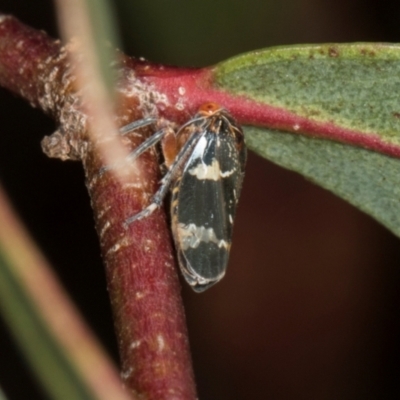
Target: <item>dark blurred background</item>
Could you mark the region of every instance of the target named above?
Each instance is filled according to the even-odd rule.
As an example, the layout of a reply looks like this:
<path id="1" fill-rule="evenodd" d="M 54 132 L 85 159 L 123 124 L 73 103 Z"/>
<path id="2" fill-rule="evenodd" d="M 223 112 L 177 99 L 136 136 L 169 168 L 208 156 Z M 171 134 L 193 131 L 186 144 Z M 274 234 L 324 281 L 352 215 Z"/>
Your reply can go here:
<path id="1" fill-rule="evenodd" d="M 398 341 L 399 337 L 400 241 L 370 218 L 328 192 L 310 183 L 297 174 L 284 170 L 250 153 L 244 188 L 238 213 L 228 274 L 222 282 L 204 294 L 196 295 L 186 285 L 182 285 L 199 394 L 201 400 L 296 399 L 400 399 Z M 210 65 L 239 53 L 269 46 L 302 43 L 371 41 L 400 42 L 400 2 L 393 0 L 274 0 L 121 0 L 114 3 L 126 53 L 159 62 L 185 66 L 201 66 Z M 82 313 L 113 357 L 118 359 L 104 274 L 81 164 L 49 159 L 40 151 L 40 140 L 57 128 L 53 121 L 6 91 L 0 88 L 0 178 L 12 201 L 33 236 L 50 261 Z M 0 384 L 10 399 L 46 399 L 45 395 L 35 381 L 2 321 L 0 321 Z M 14 15 L 26 23 L 58 38 L 53 2 L 49 0 L 0 0 L 0 10 Z"/>

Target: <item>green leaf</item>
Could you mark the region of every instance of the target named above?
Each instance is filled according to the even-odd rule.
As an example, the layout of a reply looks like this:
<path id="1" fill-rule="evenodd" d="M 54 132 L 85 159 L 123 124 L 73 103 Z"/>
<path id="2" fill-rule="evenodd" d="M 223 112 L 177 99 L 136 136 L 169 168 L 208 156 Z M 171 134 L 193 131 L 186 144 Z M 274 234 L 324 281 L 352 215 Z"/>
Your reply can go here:
<path id="1" fill-rule="evenodd" d="M 1 389 L 0 387 L 0 400 L 7 400 L 7 398 Z"/>
<path id="2" fill-rule="evenodd" d="M 112 2 L 104 0 L 84 0 L 81 4 L 85 4 L 88 12 L 87 15 L 90 20 L 90 25 L 95 53 L 98 58 L 99 67 L 102 73 L 102 78 L 108 89 L 110 94 L 113 95 L 113 91 L 116 78 L 115 73 L 110 67 L 115 60 L 115 48 L 121 47 L 119 42 L 118 31 L 115 21 L 116 21 L 114 8 Z"/>
<path id="3" fill-rule="evenodd" d="M 0 311 L 5 321 L 11 330 L 36 374 L 42 382 L 52 399 L 68 400 L 77 399 L 94 400 L 95 397 L 84 384 L 65 353 L 54 340 L 44 322 L 40 317 L 33 303 L 28 296 L 23 285 L 19 282 L 18 278 L 14 273 L 14 269 L 1 245 L 0 247 Z"/>
<path id="4" fill-rule="evenodd" d="M 119 46 L 118 33 L 117 27 L 115 22 L 113 5 L 107 0 L 79 0 L 75 1 L 65 0 L 57 0 L 56 7 L 60 31 L 65 41 L 72 41 L 74 44 L 70 55 L 73 61 L 79 68 L 75 70 L 75 74 L 86 80 L 100 78 L 101 82 L 98 84 L 105 89 L 110 97 L 114 96 L 115 92 L 116 70 L 111 66 L 115 64 L 116 55 L 114 50 Z"/>
<path id="5" fill-rule="evenodd" d="M 262 156 L 281 166 L 300 173 L 312 181 L 336 194 L 375 218 L 400 238 L 400 159 L 392 158 L 375 152 L 322 139 L 315 139 L 283 132 L 245 127 L 246 142 L 249 147 Z"/>
<path id="6" fill-rule="evenodd" d="M 367 136 L 375 133 L 386 143 L 400 146 L 400 46 L 379 44 L 349 44 L 335 45 L 318 45 L 278 47 L 246 54 L 219 64 L 215 70 L 217 87 L 238 95 L 244 95 L 249 98 L 271 106 L 280 107 L 299 116 L 318 122 L 331 122 L 340 127 L 363 132 Z"/>
<path id="7" fill-rule="evenodd" d="M 241 95 L 265 104 L 284 108 L 291 112 L 314 121 L 330 122 L 338 126 L 357 131 L 367 137 L 373 133 L 378 134 L 383 142 L 396 146 L 400 145 L 400 45 L 351 44 L 347 45 L 331 45 L 276 48 L 244 55 L 220 64 L 215 69 L 217 86 L 234 94 Z M 276 130 L 245 127 L 246 141 L 250 149 L 284 167 L 299 172 L 309 179 L 336 194 L 375 218 L 400 237 L 400 160 L 377 152 L 328 140 L 314 138 Z"/>

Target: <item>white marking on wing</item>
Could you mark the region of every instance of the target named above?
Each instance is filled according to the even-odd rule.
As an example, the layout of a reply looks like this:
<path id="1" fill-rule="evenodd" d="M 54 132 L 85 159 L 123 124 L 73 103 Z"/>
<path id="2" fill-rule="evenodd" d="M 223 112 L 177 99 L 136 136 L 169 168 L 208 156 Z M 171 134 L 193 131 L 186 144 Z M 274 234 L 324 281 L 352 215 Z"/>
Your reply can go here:
<path id="1" fill-rule="evenodd" d="M 192 159 L 200 159 L 202 158 L 207 145 L 207 139 L 203 136 L 198 140 L 197 144 L 196 144 L 191 156 Z"/>
<path id="2" fill-rule="evenodd" d="M 213 158 L 211 165 L 207 165 L 203 163 L 199 163 L 188 171 L 190 175 L 196 176 L 198 179 L 203 180 L 205 179 L 218 181 L 221 177 L 224 178 L 231 176 L 235 171 L 235 169 L 228 171 L 221 172 L 219 161 Z"/>
<path id="3" fill-rule="evenodd" d="M 220 248 L 224 248 L 229 250 L 230 246 L 229 242 L 223 240 L 219 240 L 216 236 L 214 230 L 211 228 L 205 228 L 204 226 L 198 227 L 194 224 L 189 224 L 187 225 L 180 223 L 178 225 L 178 234 L 181 241 L 181 245 L 183 250 L 190 248 L 197 248 L 201 242 L 210 243 L 208 242 L 214 243 Z"/>

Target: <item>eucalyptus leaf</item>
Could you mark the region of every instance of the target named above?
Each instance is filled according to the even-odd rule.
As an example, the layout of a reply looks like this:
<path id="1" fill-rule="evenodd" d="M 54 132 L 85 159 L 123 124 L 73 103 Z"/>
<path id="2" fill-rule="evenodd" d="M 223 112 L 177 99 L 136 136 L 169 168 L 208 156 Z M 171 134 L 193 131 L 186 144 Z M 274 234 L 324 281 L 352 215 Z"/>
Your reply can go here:
<path id="1" fill-rule="evenodd" d="M 7 255 L 6 251 L 0 245 L 0 311 L 5 322 L 13 333 L 14 337 L 35 373 L 52 399 L 61 400 L 95 400 L 95 396 L 85 384 L 77 371 L 72 364 L 64 350 L 50 332 L 34 303 L 29 297 L 24 286 L 19 280 L 12 262 Z"/>
<path id="2" fill-rule="evenodd" d="M 332 123 L 339 127 L 357 131 L 366 137 L 376 133 L 383 142 L 396 146 L 400 145 L 400 46 L 379 44 L 348 44 L 340 45 L 289 46 L 269 49 L 243 55 L 219 64 L 215 69 L 217 87 L 234 94 L 243 96 L 264 104 L 281 108 L 312 121 Z M 400 234 L 400 160 L 377 152 L 329 140 L 269 129 L 245 127 L 246 141 L 250 149 L 277 164 L 300 173 L 314 182 L 336 194 L 375 218 L 399 237 Z"/>
<path id="3" fill-rule="evenodd" d="M 281 108 L 312 121 L 333 123 L 337 126 L 363 133 L 367 137 L 372 134 L 378 135 L 384 143 L 400 145 L 400 45 L 370 44 L 334 44 L 278 47 L 242 55 L 219 64 L 215 69 L 216 86 L 237 95 L 242 95 L 262 103 Z"/>
<path id="4" fill-rule="evenodd" d="M 0 400 L 7 400 L 7 398 L 1 389 L 0 387 Z"/>
<path id="5" fill-rule="evenodd" d="M 312 181 L 336 194 L 376 219 L 400 238 L 400 159 L 394 158 L 368 150 L 322 139 L 310 138 L 290 133 L 246 127 L 245 132 L 247 146 L 260 155 L 283 167 L 300 173 Z"/>
<path id="6" fill-rule="evenodd" d="M 120 46 L 118 34 L 118 30 L 116 25 L 114 15 L 115 13 L 113 3 L 105 0 L 84 0 L 82 3 L 82 11 L 86 5 L 89 26 L 92 36 L 93 44 L 99 68 L 101 72 L 103 81 L 108 89 L 110 95 L 114 95 L 113 89 L 116 78 L 115 73 L 110 67 L 115 60 L 115 53 L 114 49 Z"/>

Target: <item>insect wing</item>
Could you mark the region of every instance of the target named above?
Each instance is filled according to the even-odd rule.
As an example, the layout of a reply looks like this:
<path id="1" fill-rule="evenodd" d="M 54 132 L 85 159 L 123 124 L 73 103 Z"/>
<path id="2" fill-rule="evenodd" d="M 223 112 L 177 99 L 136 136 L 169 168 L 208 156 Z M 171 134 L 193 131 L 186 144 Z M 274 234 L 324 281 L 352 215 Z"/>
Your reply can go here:
<path id="1" fill-rule="evenodd" d="M 173 191 L 172 206 L 173 230 L 180 266 L 185 278 L 195 291 L 201 292 L 217 282 L 224 276 L 228 261 L 232 235 L 233 224 L 243 179 L 246 154 L 245 146 L 238 150 L 235 136 L 228 132 L 226 125 L 230 121 L 226 120 L 218 126 L 219 131 L 209 128 L 203 133 L 186 164 L 180 179 L 175 184 Z"/>

